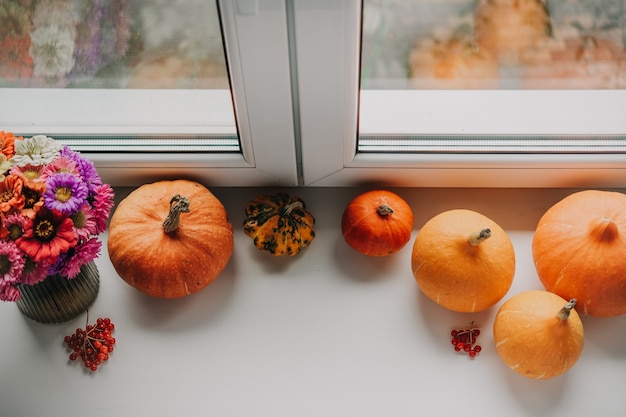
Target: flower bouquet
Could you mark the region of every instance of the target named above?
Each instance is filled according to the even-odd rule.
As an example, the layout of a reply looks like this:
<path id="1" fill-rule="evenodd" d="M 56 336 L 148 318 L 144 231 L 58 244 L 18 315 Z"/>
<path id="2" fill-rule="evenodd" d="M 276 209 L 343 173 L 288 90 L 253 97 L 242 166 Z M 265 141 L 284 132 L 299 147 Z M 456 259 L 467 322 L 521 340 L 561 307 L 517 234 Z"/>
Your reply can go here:
<path id="1" fill-rule="evenodd" d="M 4 301 L 21 301 L 24 289 L 42 282 L 52 276 L 62 277 L 64 281 L 71 281 L 80 275 L 81 271 L 99 256 L 102 244 L 97 236 L 105 231 L 109 215 L 113 205 L 113 189 L 107 184 L 103 184 L 92 162 L 69 148 L 44 135 L 22 138 L 0 130 L 0 299 Z"/>

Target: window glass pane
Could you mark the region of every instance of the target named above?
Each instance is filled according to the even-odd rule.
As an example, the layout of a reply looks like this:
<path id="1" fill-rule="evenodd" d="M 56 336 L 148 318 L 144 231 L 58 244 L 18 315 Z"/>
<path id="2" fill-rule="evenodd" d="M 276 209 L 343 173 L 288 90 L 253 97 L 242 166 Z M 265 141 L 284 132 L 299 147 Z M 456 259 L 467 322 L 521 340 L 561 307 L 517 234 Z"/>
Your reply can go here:
<path id="1" fill-rule="evenodd" d="M 363 31 L 361 85 L 364 89 L 626 89 L 626 1 L 622 0 L 365 0 L 363 7 Z"/>
<path id="2" fill-rule="evenodd" d="M 218 14 L 215 2 L 199 0 L 105 0 L 4 0 L 0 6 L 0 82 L 2 87 L 132 88 L 184 89 L 189 88 L 229 88 Z"/>
<path id="3" fill-rule="evenodd" d="M 44 133 L 67 140 L 80 149 L 95 151 L 137 151 L 141 150 L 195 152 L 240 152 L 240 147 L 227 68 L 220 16 L 216 0 L 2 0 L 0 4 L 0 84 L 5 102 L 0 105 L 0 124 L 4 129 L 26 135 Z M 68 135 L 81 135 L 78 142 Z"/>

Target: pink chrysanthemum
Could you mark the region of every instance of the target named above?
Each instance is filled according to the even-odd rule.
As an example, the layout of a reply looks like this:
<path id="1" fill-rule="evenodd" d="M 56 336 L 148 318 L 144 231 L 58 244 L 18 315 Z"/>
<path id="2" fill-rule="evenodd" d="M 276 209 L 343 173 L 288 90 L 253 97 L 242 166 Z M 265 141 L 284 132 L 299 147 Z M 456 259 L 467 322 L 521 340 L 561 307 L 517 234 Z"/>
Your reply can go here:
<path id="1" fill-rule="evenodd" d="M 5 301 L 13 302 L 18 301 L 21 297 L 21 293 L 14 286 L 10 285 L 5 285 L 0 283 L 0 300 Z"/>
<path id="2" fill-rule="evenodd" d="M 74 225 L 74 230 L 80 242 L 87 240 L 90 236 L 98 233 L 97 230 L 96 217 L 93 209 L 89 204 L 85 204 L 76 214 L 70 216 L 73 221 Z"/>
<path id="3" fill-rule="evenodd" d="M 24 267 L 25 261 L 20 250 L 13 241 L 0 241 L 0 282 L 3 282 L 7 284 L 12 284 L 20 282 L 20 275 Z"/>
<path id="4" fill-rule="evenodd" d="M 93 206 L 97 228 L 96 229 L 97 234 L 102 233 L 106 228 L 108 219 L 112 208 L 114 204 L 114 192 L 110 185 L 106 184 L 101 184 L 94 187 L 95 197 L 93 202 Z"/>
<path id="5" fill-rule="evenodd" d="M 43 281 L 49 274 L 51 264 L 44 260 L 37 262 L 27 257 L 26 259 L 24 268 L 22 274 L 21 283 L 25 285 L 33 285 Z"/>
<path id="6" fill-rule="evenodd" d="M 4 219 L 4 224 L 8 232 L 7 238 L 12 241 L 14 241 L 21 237 L 26 231 L 32 227 L 32 223 L 31 219 L 25 216 L 20 213 L 12 213 Z"/>
<path id="7" fill-rule="evenodd" d="M 47 178 L 58 173 L 69 173 L 74 175 L 79 176 L 80 174 L 75 162 L 69 158 L 61 156 L 56 158 L 51 162 L 43 167 L 42 171 L 42 175 Z"/>
<path id="8" fill-rule="evenodd" d="M 28 164 L 24 166 L 20 166 L 14 165 L 10 170 L 10 174 L 18 176 L 23 179 L 23 183 L 37 183 L 41 186 L 44 185 L 46 177 L 44 171 L 45 165 L 34 165 Z"/>
<path id="9" fill-rule="evenodd" d="M 83 266 L 95 260 L 99 256 L 102 244 L 97 238 L 92 238 L 75 247 L 72 255 L 65 259 L 63 267 L 59 271 L 58 273 L 71 279 L 75 278 L 78 274 Z"/>

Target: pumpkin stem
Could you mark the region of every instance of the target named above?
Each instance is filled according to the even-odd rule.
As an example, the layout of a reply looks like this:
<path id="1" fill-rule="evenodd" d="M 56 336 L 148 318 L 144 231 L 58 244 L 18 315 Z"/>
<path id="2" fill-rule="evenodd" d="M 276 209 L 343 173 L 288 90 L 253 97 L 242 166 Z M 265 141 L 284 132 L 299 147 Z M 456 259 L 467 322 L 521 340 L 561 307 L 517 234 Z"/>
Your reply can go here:
<path id="1" fill-rule="evenodd" d="M 282 217 L 288 217 L 290 216 L 292 211 L 297 208 L 303 208 L 304 206 L 302 202 L 300 201 L 295 201 L 293 202 L 288 204 L 281 208 L 280 207 L 279 214 Z"/>
<path id="2" fill-rule="evenodd" d="M 177 194 L 170 199 L 170 207 L 168 216 L 165 219 L 162 224 L 163 229 L 165 233 L 170 233 L 175 231 L 178 229 L 180 221 L 180 214 L 189 212 L 189 206 L 190 202 L 187 197 L 182 197 Z"/>
<path id="3" fill-rule="evenodd" d="M 471 246 L 476 246 L 491 236 L 491 229 L 487 228 L 476 232 L 474 232 L 470 235 L 468 240 Z"/>
<path id="4" fill-rule="evenodd" d="M 577 301 L 576 298 L 572 298 L 559 312 L 558 311 L 557 318 L 563 322 L 568 319 L 569 316 L 571 311 L 575 306 Z"/>
<path id="5" fill-rule="evenodd" d="M 377 209 L 377 213 L 381 216 L 384 217 L 393 213 L 394 211 L 389 205 L 385 204 L 380 204 Z"/>
<path id="6" fill-rule="evenodd" d="M 601 241 L 610 242 L 617 238 L 619 231 L 617 224 L 612 220 L 608 218 L 603 216 L 596 219 L 591 223 L 591 234 L 598 238 Z"/>

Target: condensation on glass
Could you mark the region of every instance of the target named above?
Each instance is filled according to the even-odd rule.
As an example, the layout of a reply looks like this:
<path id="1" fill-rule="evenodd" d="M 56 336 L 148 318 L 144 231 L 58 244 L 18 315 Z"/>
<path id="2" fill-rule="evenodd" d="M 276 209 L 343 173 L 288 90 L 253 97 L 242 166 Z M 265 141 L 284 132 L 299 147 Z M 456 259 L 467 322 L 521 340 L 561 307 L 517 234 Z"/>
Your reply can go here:
<path id="1" fill-rule="evenodd" d="M 626 0 L 365 0 L 363 7 L 361 88 L 366 89 L 626 89 Z"/>
<path id="2" fill-rule="evenodd" d="M 228 89 L 229 85 L 216 2 L 196 0 L 3 0 L 0 3 L 0 87 L 33 88 L 182 89 Z"/>
<path id="3" fill-rule="evenodd" d="M 10 114 L 4 114 L 3 123 L 15 124 L 26 131 L 15 131 L 20 134 L 50 133 L 29 131 L 40 126 L 54 127 L 54 138 L 82 151 L 95 152 L 240 152 L 241 148 L 236 129 L 219 12 L 216 1 L 196 0 L 0 0 L 0 88 L 17 102 Z M 195 130 L 185 129 L 176 130 L 180 126 L 193 126 Z M 36 100 L 36 107 L 28 106 L 29 101 Z M 132 111 L 126 110 L 131 102 L 135 105 Z M 169 131 L 154 130 L 154 125 Z"/>

